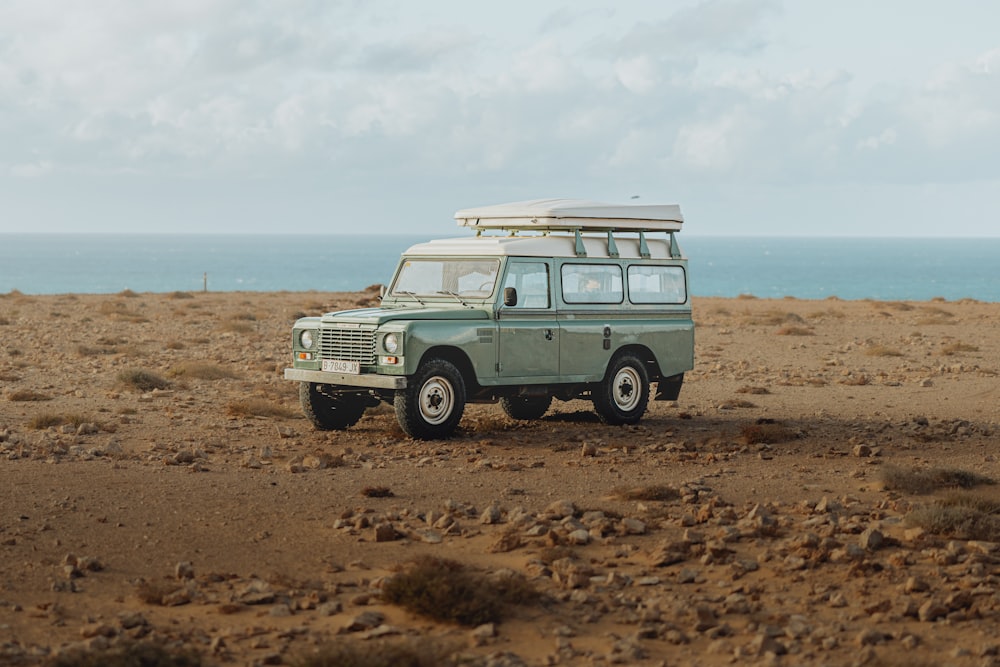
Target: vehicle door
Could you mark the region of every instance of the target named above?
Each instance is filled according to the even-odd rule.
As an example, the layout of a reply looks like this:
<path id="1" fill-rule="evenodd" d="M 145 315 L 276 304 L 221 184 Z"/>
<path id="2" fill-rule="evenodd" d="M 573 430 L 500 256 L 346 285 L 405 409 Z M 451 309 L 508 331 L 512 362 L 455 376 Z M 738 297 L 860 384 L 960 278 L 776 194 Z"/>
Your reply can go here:
<path id="1" fill-rule="evenodd" d="M 559 329 L 555 313 L 552 289 L 552 260 L 532 258 L 512 258 L 508 261 L 500 292 L 497 313 L 499 336 L 497 372 L 501 378 L 528 378 L 535 382 L 557 381 L 559 373 Z M 509 287 L 516 291 L 516 302 L 512 305 L 504 305 L 504 295 Z"/>

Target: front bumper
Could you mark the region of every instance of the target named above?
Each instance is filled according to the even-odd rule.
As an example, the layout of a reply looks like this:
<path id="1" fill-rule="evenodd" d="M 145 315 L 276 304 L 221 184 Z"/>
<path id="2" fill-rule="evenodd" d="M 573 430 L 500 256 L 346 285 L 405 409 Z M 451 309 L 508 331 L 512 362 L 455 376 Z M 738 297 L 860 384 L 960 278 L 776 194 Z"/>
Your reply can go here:
<path id="1" fill-rule="evenodd" d="M 289 380 L 331 385 L 386 389 L 404 389 L 407 385 L 407 379 L 403 376 L 395 376 L 372 374 L 348 374 L 327 372 L 323 371 L 286 368 L 284 372 L 284 379 Z"/>

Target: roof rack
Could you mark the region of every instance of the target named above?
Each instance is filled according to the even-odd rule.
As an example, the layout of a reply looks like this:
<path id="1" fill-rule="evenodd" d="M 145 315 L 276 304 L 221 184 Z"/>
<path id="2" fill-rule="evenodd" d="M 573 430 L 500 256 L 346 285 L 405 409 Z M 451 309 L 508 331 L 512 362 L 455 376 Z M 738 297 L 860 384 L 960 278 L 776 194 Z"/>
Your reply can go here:
<path id="1" fill-rule="evenodd" d="M 616 205 L 584 200 L 562 199 L 539 199 L 460 210 L 454 214 L 459 226 L 475 228 L 478 236 L 486 229 L 512 231 L 532 230 L 547 233 L 552 231 L 573 232 L 575 239 L 575 254 L 581 257 L 587 256 L 581 233 L 607 233 L 609 256 L 615 257 L 619 255 L 613 232 L 626 232 L 639 233 L 640 256 L 648 258 L 650 254 L 644 232 L 668 232 L 671 258 L 682 256 L 673 233 L 681 230 L 683 219 L 679 205 Z"/>

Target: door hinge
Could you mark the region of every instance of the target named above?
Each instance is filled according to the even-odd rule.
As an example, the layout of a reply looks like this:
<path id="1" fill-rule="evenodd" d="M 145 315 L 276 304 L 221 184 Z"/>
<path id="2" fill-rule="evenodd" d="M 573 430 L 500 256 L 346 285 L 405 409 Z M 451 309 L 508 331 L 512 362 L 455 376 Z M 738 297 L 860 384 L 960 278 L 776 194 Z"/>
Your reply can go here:
<path id="1" fill-rule="evenodd" d="M 496 372 L 499 373 L 502 371 L 502 364 L 501 362 L 497 362 L 496 365 Z"/>

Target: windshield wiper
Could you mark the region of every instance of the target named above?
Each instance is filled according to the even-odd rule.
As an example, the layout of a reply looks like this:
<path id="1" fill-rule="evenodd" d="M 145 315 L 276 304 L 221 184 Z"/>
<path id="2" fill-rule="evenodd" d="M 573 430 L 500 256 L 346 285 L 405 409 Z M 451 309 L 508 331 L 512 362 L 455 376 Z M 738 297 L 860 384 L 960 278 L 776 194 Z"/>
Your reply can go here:
<path id="1" fill-rule="evenodd" d="M 404 294 L 410 297 L 416 301 L 422 306 L 427 305 L 412 291 L 408 291 L 403 290 L 395 292 L 397 293 Z"/>
<path id="2" fill-rule="evenodd" d="M 451 296 L 456 299 L 459 303 L 465 307 L 470 307 L 457 293 L 450 290 L 440 290 L 436 292 L 439 294 L 443 294 Z"/>

